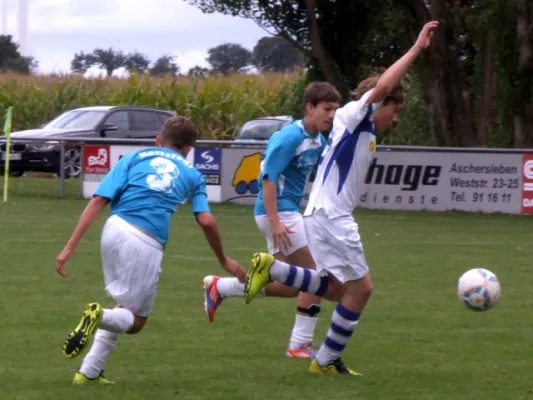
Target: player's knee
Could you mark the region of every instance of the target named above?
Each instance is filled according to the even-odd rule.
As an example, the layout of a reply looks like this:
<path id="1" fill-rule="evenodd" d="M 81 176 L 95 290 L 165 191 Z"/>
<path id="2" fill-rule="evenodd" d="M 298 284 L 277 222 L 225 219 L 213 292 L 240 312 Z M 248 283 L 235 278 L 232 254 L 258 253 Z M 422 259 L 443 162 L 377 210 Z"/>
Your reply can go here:
<path id="1" fill-rule="evenodd" d="M 341 300 L 344 295 L 345 291 L 344 284 L 335 277 L 335 276 L 328 272 L 328 288 L 325 297 L 327 300 L 336 302 Z"/>
<path id="2" fill-rule="evenodd" d="M 371 281 L 369 282 L 364 284 L 361 291 L 361 296 L 365 298 L 367 300 L 369 299 L 373 291 L 373 285 Z"/>
<path id="3" fill-rule="evenodd" d="M 371 278 L 369 274 L 367 274 L 362 280 L 362 292 L 364 296 L 365 296 L 367 300 L 371 295 L 373 291 L 373 283 Z"/>
<path id="4" fill-rule="evenodd" d="M 313 318 L 317 318 L 321 310 L 321 308 L 320 304 L 312 304 L 307 307 L 302 307 L 298 306 L 297 308 L 297 312 L 305 316 Z"/>
<path id="5" fill-rule="evenodd" d="M 130 334 L 136 334 L 142 331 L 146 323 L 147 317 L 142 317 L 135 315 L 133 326 L 125 333 Z"/>
<path id="6" fill-rule="evenodd" d="M 372 293 L 373 289 L 373 285 L 370 276 L 366 275 L 363 278 L 349 282 L 347 285 L 346 290 L 352 298 L 356 299 L 365 303 L 370 297 Z"/>

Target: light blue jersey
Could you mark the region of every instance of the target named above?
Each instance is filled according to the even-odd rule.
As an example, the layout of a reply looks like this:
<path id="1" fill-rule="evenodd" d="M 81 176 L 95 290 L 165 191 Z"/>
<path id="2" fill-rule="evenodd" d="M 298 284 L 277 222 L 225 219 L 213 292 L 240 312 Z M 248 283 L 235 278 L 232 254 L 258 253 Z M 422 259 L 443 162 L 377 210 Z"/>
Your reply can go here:
<path id="1" fill-rule="evenodd" d="M 193 213 L 210 212 L 207 198 L 206 187 L 203 175 L 197 170 L 179 153 L 170 149 L 158 147 L 141 150 L 124 156 L 119 161 L 104 178 L 94 194 L 111 200 L 111 215 L 117 215 L 133 225 L 141 229 L 153 237 L 165 246 L 168 240 L 169 228 L 171 215 L 190 198 Z"/>
<path id="2" fill-rule="evenodd" d="M 277 204 L 278 212 L 299 212 L 300 204 L 304 195 L 304 190 L 307 179 L 311 171 L 316 168 L 319 159 L 325 146 L 325 138 L 321 133 L 313 135 L 306 132 L 301 119 L 283 128 L 271 136 L 261 166 L 261 172 L 259 178 L 259 190 L 254 211 L 254 215 L 266 215 L 263 199 L 262 182 L 265 176 L 271 181 L 276 183 L 277 193 Z"/>

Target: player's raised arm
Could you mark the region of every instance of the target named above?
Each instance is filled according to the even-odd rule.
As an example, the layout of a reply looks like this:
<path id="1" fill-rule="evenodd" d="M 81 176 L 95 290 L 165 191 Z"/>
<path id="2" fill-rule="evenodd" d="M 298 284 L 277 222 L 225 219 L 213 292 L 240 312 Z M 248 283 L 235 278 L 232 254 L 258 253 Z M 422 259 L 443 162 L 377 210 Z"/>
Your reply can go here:
<path id="1" fill-rule="evenodd" d="M 366 104 L 378 103 L 383 101 L 388 95 L 401 81 L 415 60 L 430 44 L 435 30 L 438 26 L 438 21 L 430 21 L 424 25 L 415 43 L 402 57 L 386 70 L 380 78 L 375 88 L 370 96 L 365 100 Z"/>
<path id="2" fill-rule="evenodd" d="M 218 226 L 214 217 L 211 213 L 208 201 L 205 180 L 202 174 L 199 173 L 196 188 L 192 195 L 191 206 L 194 214 L 198 223 L 202 229 L 207 240 L 222 267 L 230 274 L 237 277 L 243 283 L 245 279 L 245 272 L 241 265 L 227 256 L 224 250 L 221 237 Z"/>

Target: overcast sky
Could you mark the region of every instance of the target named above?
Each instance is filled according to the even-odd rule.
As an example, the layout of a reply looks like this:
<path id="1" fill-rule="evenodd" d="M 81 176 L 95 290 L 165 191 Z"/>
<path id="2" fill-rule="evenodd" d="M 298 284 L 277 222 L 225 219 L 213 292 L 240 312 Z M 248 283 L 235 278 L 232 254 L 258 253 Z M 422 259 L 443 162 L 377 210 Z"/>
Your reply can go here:
<path id="1" fill-rule="evenodd" d="M 219 14 L 204 14 L 183 0 L 29 0 L 28 43 L 28 53 L 39 61 L 39 72 L 48 73 L 56 71 L 68 72 L 73 54 L 81 50 L 89 52 L 98 47 L 119 49 L 127 52 L 138 50 L 152 60 L 166 53 L 177 55 L 177 62 L 184 73 L 194 65 L 208 66 L 205 60 L 207 49 L 226 42 L 238 43 L 251 50 L 258 40 L 268 34 L 252 21 Z M 17 0 L 8 0 L 7 33 L 12 34 L 17 41 Z"/>

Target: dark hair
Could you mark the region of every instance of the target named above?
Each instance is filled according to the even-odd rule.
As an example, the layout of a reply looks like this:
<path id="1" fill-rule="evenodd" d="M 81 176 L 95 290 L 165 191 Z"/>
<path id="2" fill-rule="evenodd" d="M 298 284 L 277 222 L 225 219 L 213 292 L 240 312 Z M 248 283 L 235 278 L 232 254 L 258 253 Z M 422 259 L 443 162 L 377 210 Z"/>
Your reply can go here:
<path id="1" fill-rule="evenodd" d="M 303 100 L 304 104 L 304 108 L 308 104 L 315 106 L 322 102 L 328 102 L 341 103 L 341 96 L 337 89 L 329 83 L 325 82 L 311 82 L 307 87 L 305 91 Z"/>
<path id="2" fill-rule="evenodd" d="M 161 145 L 167 147 L 172 147 L 178 149 L 188 146 L 194 146 L 198 136 L 198 131 L 194 123 L 188 118 L 181 116 L 175 116 L 166 120 L 160 133 L 160 137 Z"/>
<path id="3" fill-rule="evenodd" d="M 353 100 L 359 100 L 365 93 L 374 88 L 375 88 L 380 77 L 380 74 L 375 74 L 360 82 L 356 89 L 351 92 Z M 392 102 L 399 105 L 403 104 L 404 100 L 404 91 L 401 83 L 392 89 L 392 90 L 384 100 L 382 104 L 386 105 Z"/>

